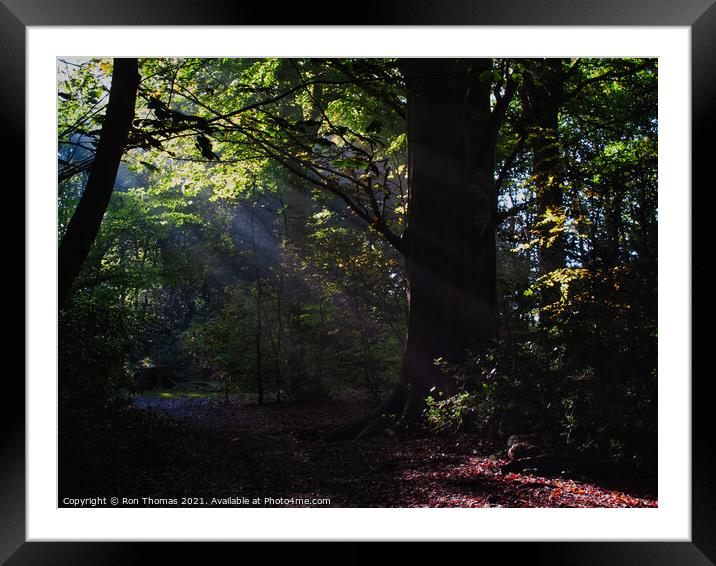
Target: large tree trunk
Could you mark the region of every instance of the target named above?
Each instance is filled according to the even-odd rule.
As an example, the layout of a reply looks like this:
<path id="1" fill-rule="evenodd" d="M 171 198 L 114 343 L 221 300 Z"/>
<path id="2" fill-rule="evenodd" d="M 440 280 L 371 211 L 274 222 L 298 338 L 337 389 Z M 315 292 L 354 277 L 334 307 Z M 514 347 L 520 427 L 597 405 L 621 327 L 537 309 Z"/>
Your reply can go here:
<path id="1" fill-rule="evenodd" d="M 59 247 L 58 305 L 61 309 L 67 300 L 74 282 L 98 233 L 102 219 L 112 194 L 119 165 L 125 146 L 134 115 L 136 97 L 139 81 L 138 60 L 134 58 L 114 59 L 112 79 L 108 104 L 94 160 L 84 192 Z"/>
<path id="2" fill-rule="evenodd" d="M 494 183 L 494 134 L 489 132 L 491 79 L 479 76 L 490 67 L 490 60 L 457 61 L 435 60 L 407 60 L 402 65 L 409 82 L 408 125 L 410 199 L 409 203 L 407 245 L 408 251 L 407 268 L 410 290 L 408 336 L 401 377 L 402 390 L 407 394 L 402 414 L 411 418 L 420 411 L 425 398 L 434 387 L 450 393 L 452 384 L 434 362 L 439 358 L 454 364 L 463 362 L 469 346 L 483 344 L 496 334 L 496 268 L 495 223 L 497 204 Z"/>
<path id="3" fill-rule="evenodd" d="M 565 73 L 562 59 L 548 59 L 539 62 L 531 79 L 527 81 L 524 93 L 528 116 L 528 139 L 533 157 L 533 178 L 536 189 L 538 208 L 538 219 L 542 222 L 534 229 L 540 240 L 539 254 L 541 266 L 546 274 L 565 266 L 565 239 L 563 231 L 553 230 L 559 227 L 557 221 L 549 218 L 558 218 L 564 214 L 562 188 L 564 173 L 563 160 L 561 155 L 558 128 L 559 111 L 564 99 L 564 89 Z"/>
<path id="4" fill-rule="evenodd" d="M 385 416 L 397 417 L 408 425 L 422 412 L 425 399 L 435 388 L 450 394 L 453 384 L 434 362 L 439 358 L 451 364 L 463 363 L 468 348 L 484 344 L 496 336 L 496 258 L 495 233 L 497 202 L 494 178 L 495 147 L 500 117 L 491 111 L 490 97 L 492 84 L 490 60 L 409 59 L 400 63 L 408 84 L 408 131 L 410 195 L 406 239 L 410 306 L 407 343 L 399 385 L 381 411 L 378 419 L 368 417 L 335 430 L 328 438 L 370 434 L 385 425 Z"/>

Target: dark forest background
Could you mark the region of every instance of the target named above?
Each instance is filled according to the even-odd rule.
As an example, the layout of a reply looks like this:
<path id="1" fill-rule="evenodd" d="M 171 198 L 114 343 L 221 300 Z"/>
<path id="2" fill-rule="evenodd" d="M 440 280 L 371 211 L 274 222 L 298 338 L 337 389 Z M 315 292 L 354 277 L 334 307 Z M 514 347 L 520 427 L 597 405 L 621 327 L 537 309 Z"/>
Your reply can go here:
<path id="1" fill-rule="evenodd" d="M 107 464 L 107 451 L 123 451 L 127 458 L 145 458 L 134 444 L 146 441 L 155 425 L 130 414 L 135 397 L 175 399 L 210 398 L 219 403 L 308 406 L 358 399 L 372 410 L 314 434 L 324 442 L 396 434 L 439 436 L 467 431 L 497 443 L 517 434 L 554 452 L 621 462 L 655 475 L 657 430 L 657 60 L 646 59 L 87 59 L 58 59 L 58 170 L 60 458 L 69 474 Z"/>

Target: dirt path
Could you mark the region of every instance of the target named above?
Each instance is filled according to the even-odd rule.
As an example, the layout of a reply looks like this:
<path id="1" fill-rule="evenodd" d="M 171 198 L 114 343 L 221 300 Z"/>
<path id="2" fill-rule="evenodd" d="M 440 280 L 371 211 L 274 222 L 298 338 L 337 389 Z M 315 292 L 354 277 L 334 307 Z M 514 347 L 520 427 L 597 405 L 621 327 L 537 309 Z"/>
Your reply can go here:
<path id="1" fill-rule="evenodd" d="M 131 462 L 116 477 L 113 488 L 132 495 L 149 494 L 153 497 L 201 497 L 205 500 L 235 498 L 260 499 L 262 507 L 275 505 L 264 498 L 320 500 L 315 506 L 355 507 L 656 507 L 656 500 L 632 490 L 628 493 L 568 479 L 551 479 L 519 474 L 501 474 L 498 466 L 506 461 L 490 457 L 499 449 L 471 435 L 419 438 L 401 438 L 389 435 L 369 440 L 328 443 L 321 442 L 310 432 L 319 427 L 327 428 L 363 413 L 369 405 L 355 402 L 316 407 L 279 405 L 259 406 L 236 402 L 226 405 L 214 399 L 158 398 L 136 397 L 135 407 L 154 411 L 175 428 L 174 457 L 161 465 L 139 466 Z"/>

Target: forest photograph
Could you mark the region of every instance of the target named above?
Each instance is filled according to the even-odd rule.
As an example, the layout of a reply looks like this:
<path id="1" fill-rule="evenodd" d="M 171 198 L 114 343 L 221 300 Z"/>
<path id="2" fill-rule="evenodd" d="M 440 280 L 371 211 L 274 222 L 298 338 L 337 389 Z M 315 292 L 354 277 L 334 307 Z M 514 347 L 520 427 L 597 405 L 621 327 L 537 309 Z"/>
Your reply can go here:
<path id="1" fill-rule="evenodd" d="M 58 507 L 68 507 L 617 508 L 658 507 L 657 478 L 658 58 L 112 58 L 57 57 Z"/>

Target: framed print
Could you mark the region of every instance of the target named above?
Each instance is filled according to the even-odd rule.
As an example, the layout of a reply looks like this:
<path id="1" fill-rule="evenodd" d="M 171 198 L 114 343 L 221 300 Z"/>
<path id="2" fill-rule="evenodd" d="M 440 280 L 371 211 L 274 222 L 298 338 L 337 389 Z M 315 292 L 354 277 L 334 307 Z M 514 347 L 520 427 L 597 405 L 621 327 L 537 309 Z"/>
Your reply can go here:
<path id="1" fill-rule="evenodd" d="M 390 542 L 480 542 L 464 548 L 492 561 L 507 557 L 541 563 L 715 563 L 712 428 L 704 375 L 692 375 L 691 296 L 693 186 L 709 185 L 716 14 L 712 1 L 605 3 L 456 2 L 439 8 L 427 3 L 369 2 L 344 22 L 328 4 L 279 10 L 228 3 L 100 3 L 3 0 L 0 16 L 4 86 L 1 92 L 8 170 L 19 173 L 25 216 L 26 383 L 7 378 L 8 409 L 3 413 L 0 558 L 9 564 L 124 563 L 150 557 L 192 563 L 228 546 L 191 543 L 232 542 L 231 554 L 254 550 L 284 559 L 327 551 L 342 562 L 368 561 Z M 440 560 L 441 545 L 416 545 L 421 555 Z M 273 549 L 247 542 L 283 542 Z"/>

